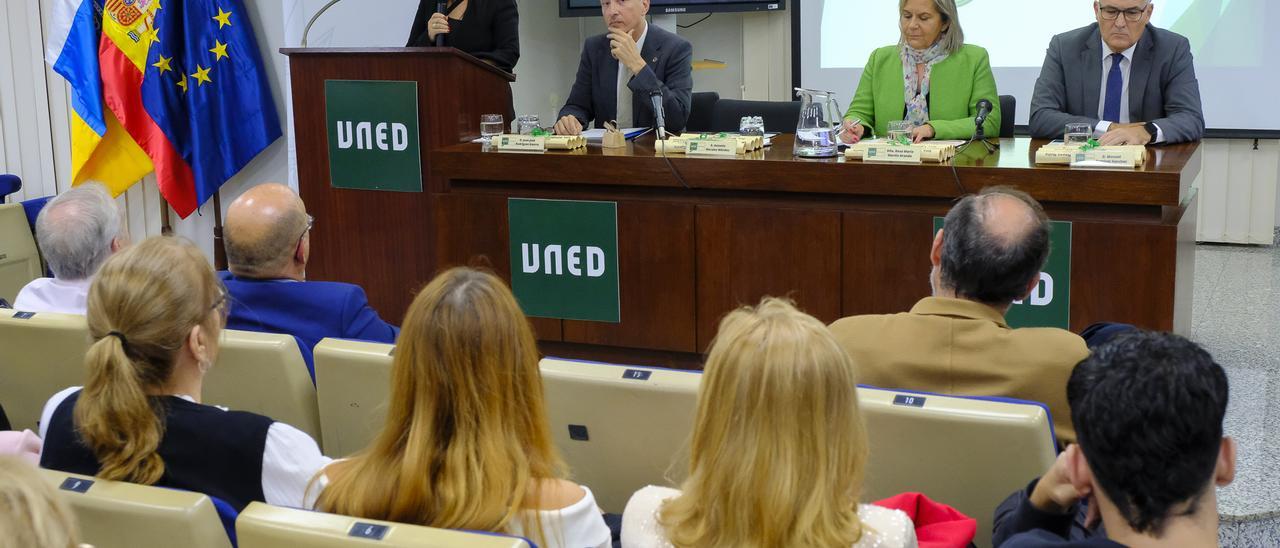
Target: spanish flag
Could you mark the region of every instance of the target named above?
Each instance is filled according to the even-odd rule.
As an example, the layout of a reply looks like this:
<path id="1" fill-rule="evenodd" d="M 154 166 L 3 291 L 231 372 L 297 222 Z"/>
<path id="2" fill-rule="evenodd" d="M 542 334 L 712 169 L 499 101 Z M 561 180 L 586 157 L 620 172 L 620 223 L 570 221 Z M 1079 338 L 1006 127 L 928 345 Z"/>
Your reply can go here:
<path id="1" fill-rule="evenodd" d="M 71 136 L 73 184 L 79 184 L 87 180 L 99 181 L 106 185 L 114 195 L 119 195 L 152 170 L 151 160 L 124 130 L 111 112 L 104 109 L 102 81 L 100 77 L 98 55 L 102 7 L 101 0 L 55 0 L 46 47 L 46 60 L 54 70 L 67 80 L 71 88 Z"/>

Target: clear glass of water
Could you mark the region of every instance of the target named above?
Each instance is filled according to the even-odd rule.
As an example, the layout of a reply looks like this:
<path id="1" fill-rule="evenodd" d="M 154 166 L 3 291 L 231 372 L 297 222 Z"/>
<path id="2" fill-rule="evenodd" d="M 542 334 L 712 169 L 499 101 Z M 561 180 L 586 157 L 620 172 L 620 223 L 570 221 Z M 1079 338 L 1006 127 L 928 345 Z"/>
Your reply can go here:
<path id="1" fill-rule="evenodd" d="M 522 135 L 529 135 L 533 133 L 535 129 L 539 128 L 540 121 L 538 115 L 522 115 L 517 117 L 516 124 L 516 133 Z"/>
<path id="2" fill-rule="evenodd" d="M 1092 127 L 1087 123 L 1072 123 L 1066 124 L 1064 136 L 1064 144 L 1067 146 L 1085 146 L 1092 136 Z"/>
<path id="3" fill-rule="evenodd" d="M 911 122 L 903 120 L 904 121 L 892 121 L 888 123 L 886 139 L 892 143 L 901 143 L 910 144 L 912 139 L 911 135 L 914 126 Z"/>
<path id="4" fill-rule="evenodd" d="M 762 116 L 743 116 L 740 121 L 739 135 L 765 136 L 765 128 Z"/>
<path id="5" fill-rule="evenodd" d="M 504 127 L 504 120 L 502 114 L 485 114 L 481 116 L 481 137 L 486 143 L 491 141 L 493 137 L 502 135 Z"/>

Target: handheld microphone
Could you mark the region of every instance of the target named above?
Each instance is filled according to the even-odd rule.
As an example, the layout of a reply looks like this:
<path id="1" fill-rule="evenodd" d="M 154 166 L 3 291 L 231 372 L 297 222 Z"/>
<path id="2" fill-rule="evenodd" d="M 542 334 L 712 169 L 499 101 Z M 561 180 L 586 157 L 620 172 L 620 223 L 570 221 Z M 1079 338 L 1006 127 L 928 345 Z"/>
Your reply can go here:
<path id="1" fill-rule="evenodd" d="M 665 113 L 663 101 L 663 94 L 660 89 L 651 92 L 650 99 L 654 110 L 656 122 L 657 136 L 658 140 L 665 140 L 666 136 L 665 125 Z"/>
<path id="2" fill-rule="evenodd" d="M 977 111 L 977 115 L 975 119 L 976 128 L 975 135 L 975 139 L 984 139 L 984 124 L 993 108 L 992 102 L 985 98 L 980 100 L 976 103 Z"/>
<path id="3" fill-rule="evenodd" d="M 436 36 L 434 45 L 437 47 L 445 47 L 445 33 L 441 33 Z M 447 6 L 445 1 L 437 1 L 437 13 L 441 13 L 446 15 Z"/>

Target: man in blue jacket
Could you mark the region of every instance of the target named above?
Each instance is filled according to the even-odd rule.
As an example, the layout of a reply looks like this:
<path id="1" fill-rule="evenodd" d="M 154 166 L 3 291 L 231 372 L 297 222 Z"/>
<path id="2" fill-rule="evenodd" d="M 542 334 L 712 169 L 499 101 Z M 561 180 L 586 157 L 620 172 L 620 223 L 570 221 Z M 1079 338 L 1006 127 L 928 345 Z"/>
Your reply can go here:
<path id="1" fill-rule="evenodd" d="M 226 327 L 233 329 L 294 335 L 314 381 L 313 347 L 323 338 L 330 337 L 394 343 L 400 329 L 383 321 L 369 305 L 364 290 L 358 286 L 339 282 L 305 281 L 305 271 L 310 251 L 309 235 L 313 220 L 306 212 L 305 205 L 293 190 L 281 184 L 265 183 L 248 190 L 229 206 L 225 220 L 224 239 L 229 271 L 219 273 L 230 296 L 231 308 Z"/>

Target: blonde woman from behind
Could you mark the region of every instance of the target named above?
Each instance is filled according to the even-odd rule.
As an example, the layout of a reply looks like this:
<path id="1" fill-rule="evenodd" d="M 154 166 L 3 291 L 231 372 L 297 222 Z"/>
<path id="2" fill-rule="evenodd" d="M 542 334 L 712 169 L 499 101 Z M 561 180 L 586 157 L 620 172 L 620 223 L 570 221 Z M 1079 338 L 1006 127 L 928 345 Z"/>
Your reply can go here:
<path id="1" fill-rule="evenodd" d="M 58 496 L 52 486 L 45 481 L 34 466 L 17 457 L 11 456 L 0 456 L 0 548 L 75 548 L 80 546 L 72 512 Z"/>
<path id="2" fill-rule="evenodd" d="M 689 474 L 680 491 L 650 485 L 632 496 L 623 514 L 622 543 L 625 548 L 676 547 L 916 547 L 913 524 L 903 512 L 858 503 L 867 455 L 867 439 L 858 406 L 854 365 L 820 321 L 801 312 L 786 300 L 766 298 L 757 307 L 740 309 L 725 316 L 710 349 L 699 394 L 691 445 Z"/>
<path id="3" fill-rule="evenodd" d="M 387 420 L 372 445 L 348 459 L 334 462 L 319 474 L 312 490 L 320 491 L 315 507 L 326 512 L 442 528 L 500 532 L 529 537 L 542 547 L 609 546 L 611 535 L 589 489 L 565 480 L 565 467 L 552 442 L 538 365 L 539 355 L 530 326 L 505 283 L 491 274 L 467 268 L 454 268 L 439 275 L 418 294 L 406 314 L 393 359 Z"/>

